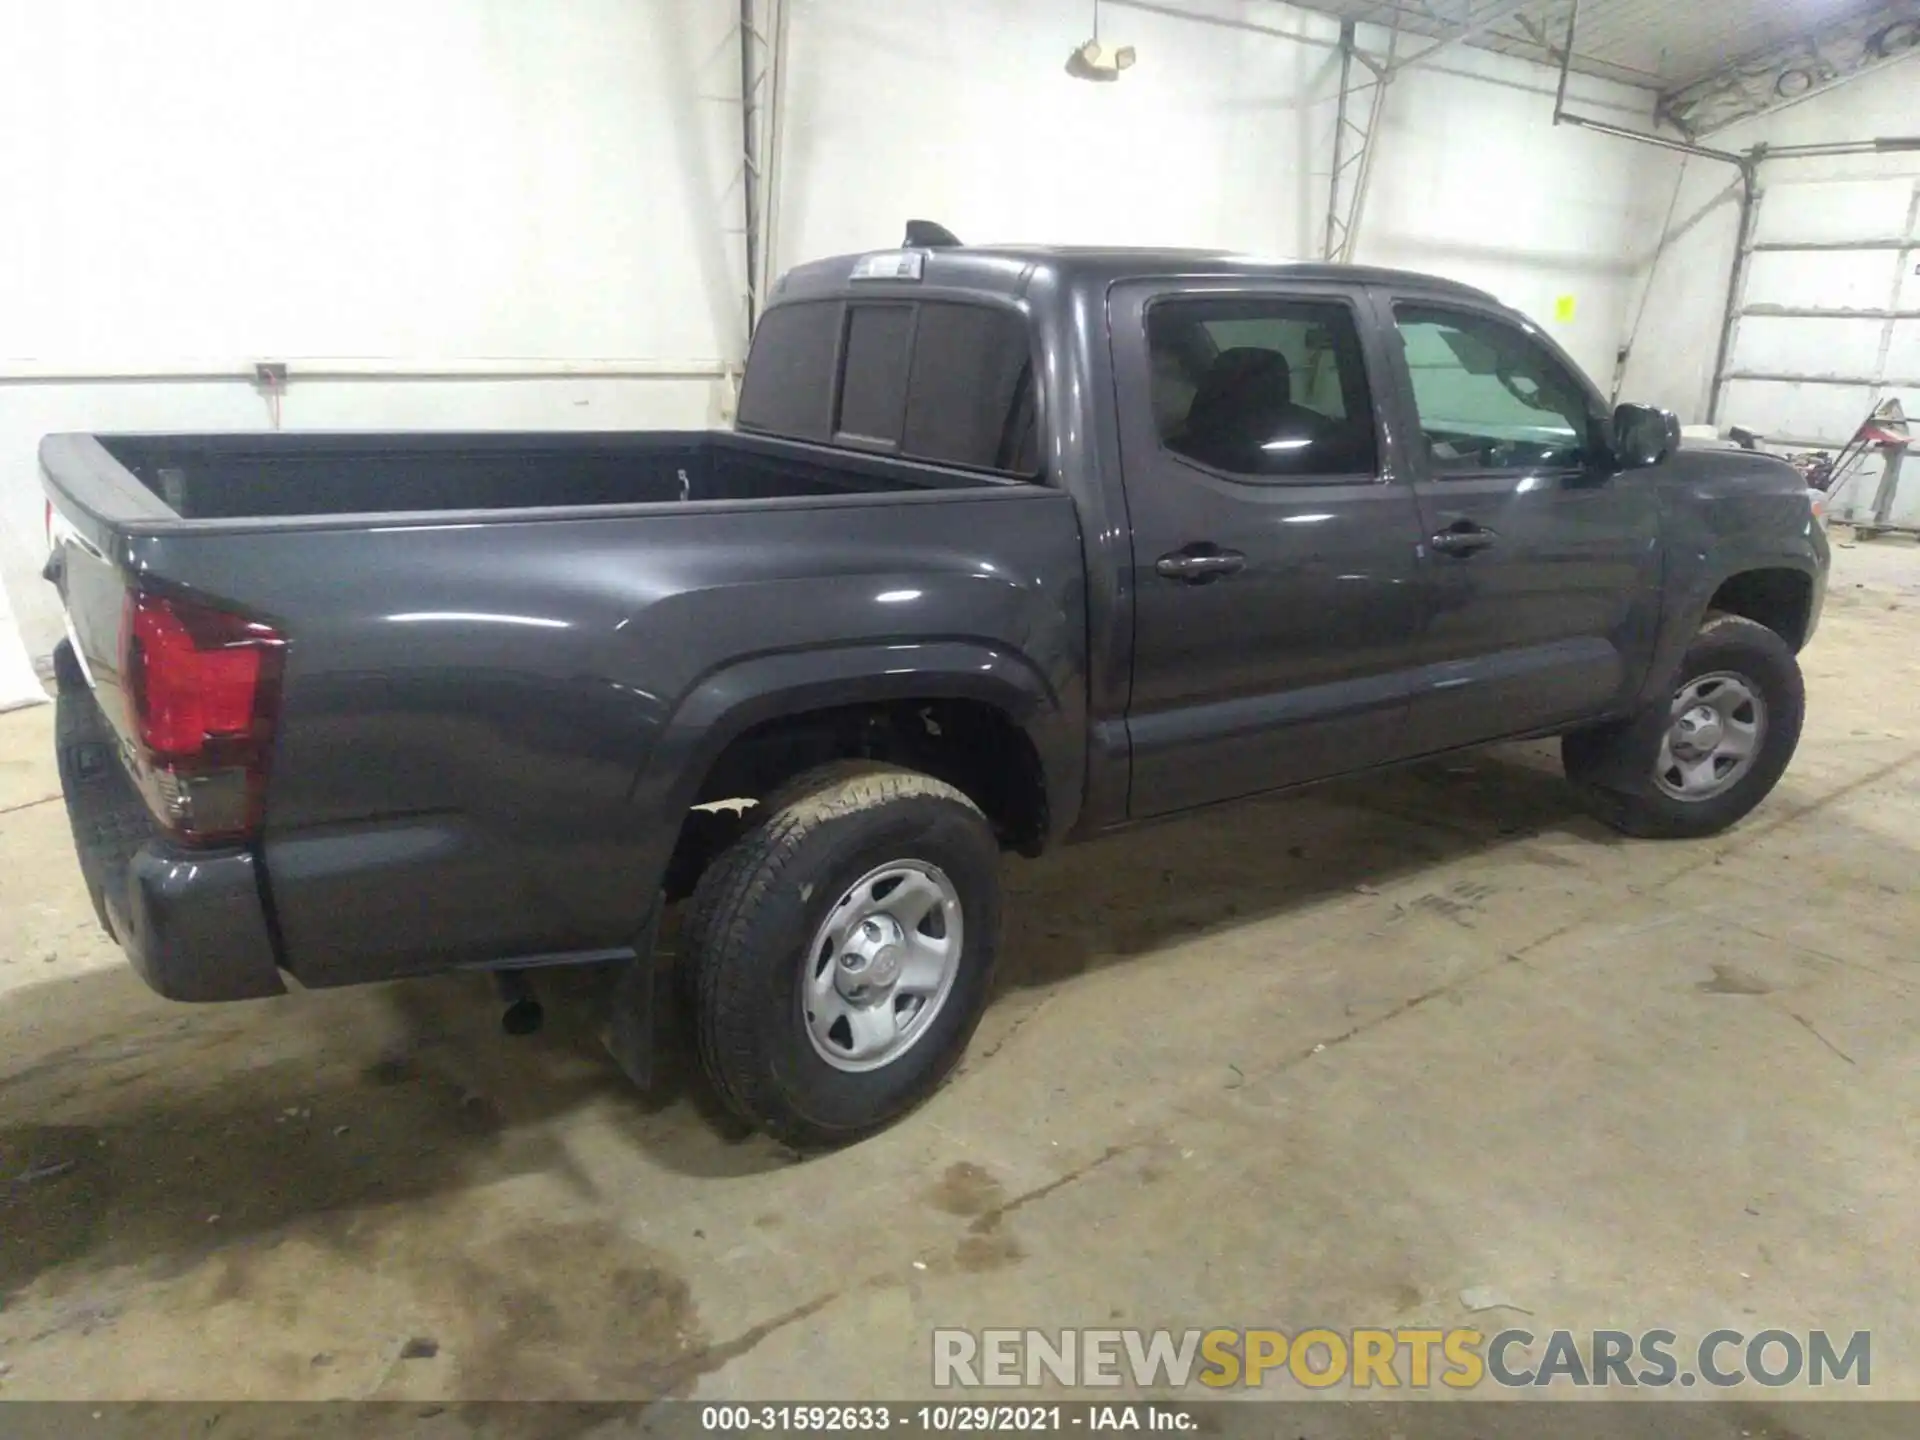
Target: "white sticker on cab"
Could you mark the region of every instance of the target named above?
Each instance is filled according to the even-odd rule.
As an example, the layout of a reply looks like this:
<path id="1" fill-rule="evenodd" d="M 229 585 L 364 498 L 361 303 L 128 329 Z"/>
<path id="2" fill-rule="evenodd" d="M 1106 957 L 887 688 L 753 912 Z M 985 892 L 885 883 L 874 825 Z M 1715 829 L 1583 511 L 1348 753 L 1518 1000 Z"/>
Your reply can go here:
<path id="1" fill-rule="evenodd" d="M 856 261 L 851 276 L 852 280 L 921 280 L 925 256 L 920 250 L 875 253 L 862 256 Z"/>

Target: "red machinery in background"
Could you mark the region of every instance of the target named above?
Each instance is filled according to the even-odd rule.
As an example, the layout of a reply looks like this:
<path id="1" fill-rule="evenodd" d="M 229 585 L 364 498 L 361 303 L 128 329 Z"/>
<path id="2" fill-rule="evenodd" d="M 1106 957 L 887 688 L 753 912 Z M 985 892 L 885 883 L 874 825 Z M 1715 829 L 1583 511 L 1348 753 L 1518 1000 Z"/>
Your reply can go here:
<path id="1" fill-rule="evenodd" d="M 1872 410 L 1838 456 L 1822 451 L 1803 452 L 1787 457 L 1802 473 L 1809 488 L 1826 493 L 1830 518 L 1845 519 L 1836 513 L 1839 497 L 1865 470 L 1869 456 L 1879 455 L 1881 468 L 1869 519 L 1848 519 L 1858 538 L 1870 538 L 1886 532 L 1920 533 L 1915 527 L 1893 525 L 1890 519 L 1897 495 L 1902 464 L 1911 443 L 1910 427 L 1898 398 L 1890 398 Z"/>

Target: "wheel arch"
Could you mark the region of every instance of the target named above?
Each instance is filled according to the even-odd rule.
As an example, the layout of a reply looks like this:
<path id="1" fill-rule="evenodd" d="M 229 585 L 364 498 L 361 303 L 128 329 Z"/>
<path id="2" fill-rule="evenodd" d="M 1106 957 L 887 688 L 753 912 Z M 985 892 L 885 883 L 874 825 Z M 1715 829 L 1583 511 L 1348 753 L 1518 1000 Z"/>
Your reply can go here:
<path id="1" fill-rule="evenodd" d="M 675 824 L 654 826 L 665 838 L 651 847 L 649 873 L 666 876 L 691 864 L 680 833 L 694 805 L 734 797 L 706 792 L 744 774 L 761 794 L 776 780 L 828 759 L 878 754 L 949 780 L 980 803 L 1010 846 L 1034 854 L 1071 827 L 1078 813 L 1084 776 L 1084 714 L 1056 692 L 1035 663 L 1001 644 L 954 638 L 895 646 L 867 645 L 777 653 L 750 658 L 716 669 L 691 688 L 675 708 L 634 785 L 632 801 L 650 815 L 674 817 Z M 788 763 L 736 763 L 742 747 L 782 733 L 782 726 L 806 737 Z M 847 739 L 866 723 L 890 725 L 896 734 L 875 752 Z M 968 765 L 991 747 L 1009 749 L 1006 765 Z M 932 744 L 902 744 L 915 728 Z"/>
<path id="2" fill-rule="evenodd" d="M 1716 610 L 1754 620 L 1779 634 L 1796 653 L 1805 646 L 1817 626 L 1824 596 L 1823 563 L 1816 556 L 1790 551 L 1732 556 L 1712 565 L 1697 561 L 1669 579 L 1667 596 L 1652 643 L 1653 652 L 1632 705 L 1636 710 L 1669 693 L 1687 649 L 1700 629 Z"/>
<path id="3" fill-rule="evenodd" d="M 1773 564 L 1745 568 L 1723 579 L 1706 602 L 1701 621 L 1715 613 L 1733 614 L 1755 621 L 1780 635 L 1797 653 L 1809 638 L 1814 615 L 1815 579 L 1810 571 L 1793 565 Z"/>

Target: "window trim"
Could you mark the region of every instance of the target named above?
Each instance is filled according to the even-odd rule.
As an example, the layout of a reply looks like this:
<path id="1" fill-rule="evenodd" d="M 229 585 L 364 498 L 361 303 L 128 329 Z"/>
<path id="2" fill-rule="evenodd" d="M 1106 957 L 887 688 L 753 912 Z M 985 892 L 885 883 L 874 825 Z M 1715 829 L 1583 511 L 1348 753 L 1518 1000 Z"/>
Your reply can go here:
<path id="1" fill-rule="evenodd" d="M 1301 475 L 1264 475 L 1227 470 L 1172 448 L 1162 436 L 1156 419 L 1149 413 L 1144 421 L 1160 456 L 1224 483 L 1262 487 L 1319 487 L 1390 483 L 1393 479 L 1388 435 L 1383 425 L 1376 361 L 1369 353 L 1368 330 L 1370 318 L 1357 296 L 1349 291 L 1308 288 L 1245 288 L 1235 284 L 1231 287 L 1174 289 L 1148 295 L 1140 305 L 1140 345 L 1145 364 L 1146 401 L 1151 408 L 1153 375 L 1151 320 L 1153 309 L 1163 306 L 1241 302 L 1274 306 L 1319 305 L 1344 309 L 1351 323 L 1356 352 L 1360 360 L 1374 442 L 1374 469 Z"/>
<path id="2" fill-rule="evenodd" d="M 1606 470 L 1611 460 L 1603 409 L 1596 405 L 1597 395 L 1588 378 L 1538 325 L 1516 314 L 1447 298 L 1430 298 L 1415 293 L 1388 291 L 1382 298 L 1386 329 L 1391 333 L 1409 415 L 1414 423 L 1407 448 L 1415 479 L 1441 484 L 1465 481 L 1509 480 L 1529 474 L 1561 478 L 1591 475 Z M 1405 308 L 1458 316 L 1474 321 L 1502 325 L 1518 334 L 1561 369 L 1573 392 L 1586 400 L 1588 431 L 1585 460 L 1575 465 L 1524 467 L 1483 467 L 1472 469 L 1442 469 L 1435 466 L 1425 444 L 1419 442 L 1425 433 L 1410 366 L 1406 357 L 1398 312 Z"/>

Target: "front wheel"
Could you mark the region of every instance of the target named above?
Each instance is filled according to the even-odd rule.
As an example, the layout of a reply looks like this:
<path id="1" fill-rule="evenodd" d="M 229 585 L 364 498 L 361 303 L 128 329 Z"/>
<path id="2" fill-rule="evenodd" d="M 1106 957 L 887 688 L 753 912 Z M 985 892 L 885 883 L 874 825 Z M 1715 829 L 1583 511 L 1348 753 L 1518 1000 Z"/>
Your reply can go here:
<path id="1" fill-rule="evenodd" d="M 1601 819 L 1630 836 L 1683 838 L 1716 834 L 1740 820 L 1769 794 L 1794 755 L 1804 716 L 1804 686 L 1792 648 L 1776 632 L 1743 617 L 1717 614 L 1704 624 L 1683 658 L 1674 692 L 1665 704 L 1624 725 L 1566 736 L 1562 745 L 1565 773 Z"/>
<path id="2" fill-rule="evenodd" d="M 888 766 L 836 764 L 802 778 L 769 804 L 772 813 L 717 860 L 702 878 L 690 908 L 687 962 L 701 1062 L 722 1098 L 741 1116 L 795 1147 L 843 1144 L 896 1119 L 936 1089 L 959 1059 L 984 1009 L 996 949 L 1000 902 L 998 844 L 982 813 L 963 793 L 932 777 Z"/>

